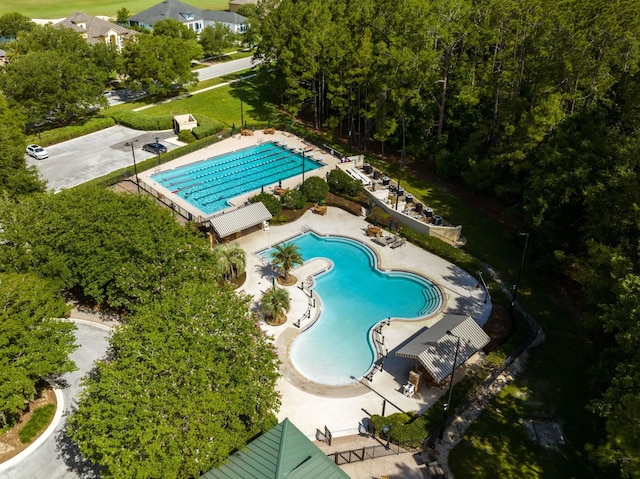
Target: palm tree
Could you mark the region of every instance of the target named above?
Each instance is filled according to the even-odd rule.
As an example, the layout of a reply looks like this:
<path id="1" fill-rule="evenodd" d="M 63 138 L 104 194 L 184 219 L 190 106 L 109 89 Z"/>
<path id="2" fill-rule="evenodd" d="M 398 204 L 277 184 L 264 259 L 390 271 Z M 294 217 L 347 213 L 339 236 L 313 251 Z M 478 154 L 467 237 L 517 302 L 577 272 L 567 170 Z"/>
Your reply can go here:
<path id="1" fill-rule="evenodd" d="M 295 266 L 303 263 L 303 259 L 299 251 L 298 245 L 291 243 L 284 243 L 286 244 L 277 245 L 271 255 L 272 263 L 275 269 L 283 276 L 286 283 L 289 279 L 289 273 Z"/>
<path id="2" fill-rule="evenodd" d="M 266 323 L 273 325 L 279 325 L 286 322 L 286 314 L 290 309 L 290 299 L 287 290 L 273 286 L 266 291 L 261 300 L 261 308 L 265 316 Z"/>
<path id="3" fill-rule="evenodd" d="M 233 281 L 245 272 L 246 264 L 246 252 L 236 245 L 230 246 L 224 246 L 217 247 L 215 250 L 218 255 L 220 266 L 225 278 L 229 281 Z"/>

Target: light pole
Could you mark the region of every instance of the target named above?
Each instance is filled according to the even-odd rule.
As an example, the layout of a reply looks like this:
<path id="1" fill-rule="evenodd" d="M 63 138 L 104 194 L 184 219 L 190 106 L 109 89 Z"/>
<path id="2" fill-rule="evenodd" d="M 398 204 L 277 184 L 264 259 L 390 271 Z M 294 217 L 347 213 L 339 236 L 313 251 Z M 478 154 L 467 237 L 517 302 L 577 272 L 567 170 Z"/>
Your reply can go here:
<path id="1" fill-rule="evenodd" d="M 304 193 L 304 185 L 305 177 L 304 179 L 305 171 L 305 152 L 303 148 L 302 153 L 302 179 L 301 192 Z"/>
<path id="2" fill-rule="evenodd" d="M 400 170 L 398 176 L 398 186 L 397 184 L 398 189 L 396 195 L 396 199 L 395 210 L 398 211 L 398 206 L 400 194 L 400 182 L 401 174 L 404 166 L 405 144 L 405 140 L 404 115 L 403 113 L 402 122 L 402 149 L 400 150 L 401 154 L 401 165 Z"/>
<path id="3" fill-rule="evenodd" d="M 482 273 L 481 271 L 477 271 L 477 273 L 484 288 L 485 292 L 485 294 L 483 302 L 485 304 L 487 303 L 488 297 L 489 295 L 487 286 L 483 278 Z"/>
<path id="4" fill-rule="evenodd" d="M 443 409 L 443 418 L 440 429 L 439 434 L 439 439 L 442 440 L 444 436 L 444 432 L 448 418 L 451 401 L 454 377 L 461 338 L 447 329 L 446 334 L 457 338 L 455 353 L 453 362 L 452 367 L 448 392 L 448 398 L 447 403 L 444 404 Z"/>
<path id="5" fill-rule="evenodd" d="M 243 97 L 242 93 L 243 93 L 242 83 L 243 77 L 241 77 L 239 81 L 240 81 L 240 89 L 239 87 L 240 93 L 240 106 L 241 120 L 241 124 L 240 128 L 243 129 L 244 127 L 243 105 Z"/>
<path id="6" fill-rule="evenodd" d="M 525 232 L 523 233 L 518 233 L 519 236 L 525 236 L 525 244 L 523 250 L 521 261 L 516 281 L 513 287 L 512 298 L 509 312 L 511 316 L 515 307 L 516 297 L 524 265 L 527 249 L 529 237 L 529 233 Z"/>
<path id="7" fill-rule="evenodd" d="M 130 146 L 131 148 L 132 155 L 134 167 L 137 189 L 137 193 L 140 194 L 140 190 L 138 174 L 136 161 L 134 149 L 134 142 L 135 142 L 139 141 L 137 139 L 126 143 L 125 146 Z"/>

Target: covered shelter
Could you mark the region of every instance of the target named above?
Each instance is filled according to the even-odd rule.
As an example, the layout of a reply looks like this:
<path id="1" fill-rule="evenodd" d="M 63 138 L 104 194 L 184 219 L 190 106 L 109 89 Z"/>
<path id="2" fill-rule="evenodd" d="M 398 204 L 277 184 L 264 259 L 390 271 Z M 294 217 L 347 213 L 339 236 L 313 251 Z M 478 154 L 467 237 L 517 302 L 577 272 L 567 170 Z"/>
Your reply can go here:
<path id="1" fill-rule="evenodd" d="M 224 212 L 215 216 L 206 219 L 204 223 L 208 222 L 211 228 L 219 239 L 223 239 L 231 237 L 236 238 L 241 236 L 244 231 L 254 231 L 260 228 L 264 229 L 268 229 L 268 221 L 272 218 L 271 214 L 262 202 L 256 202 L 236 209 L 229 212 Z"/>
<path id="2" fill-rule="evenodd" d="M 175 115 L 173 119 L 173 131 L 177 134 L 185 130 L 191 131 L 198 126 L 198 123 L 194 116 L 190 114 L 183 114 L 181 115 Z"/>
<path id="3" fill-rule="evenodd" d="M 489 342 L 490 338 L 484 331 L 470 316 L 462 315 L 448 314 L 430 328 L 425 327 L 395 352 L 396 356 L 415 360 L 433 379 L 437 384 L 441 383 L 452 374 L 452 370 L 458 367 L 466 361 Z M 461 338 L 455 367 L 454 361 L 458 338 Z"/>
<path id="4" fill-rule="evenodd" d="M 231 455 L 225 464 L 202 475 L 199 479 L 245 479 L 250 478 L 273 479 L 285 478 L 294 479 L 312 478 L 335 479 L 349 479 L 348 475 L 344 472 L 324 453 L 286 418 L 281 423 L 252 441 L 244 448 Z"/>

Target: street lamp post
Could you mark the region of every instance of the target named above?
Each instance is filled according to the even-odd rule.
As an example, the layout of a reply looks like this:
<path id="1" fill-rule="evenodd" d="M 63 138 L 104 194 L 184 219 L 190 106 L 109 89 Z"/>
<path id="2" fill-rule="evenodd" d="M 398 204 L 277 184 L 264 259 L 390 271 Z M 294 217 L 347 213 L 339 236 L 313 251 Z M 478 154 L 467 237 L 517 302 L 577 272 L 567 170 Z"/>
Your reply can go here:
<path id="1" fill-rule="evenodd" d="M 396 199 L 395 210 L 398 211 L 398 206 L 400 194 L 400 180 L 402 171 L 404 166 L 405 150 L 405 137 L 404 118 L 403 114 L 402 121 L 402 149 L 400 150 L 401 154 L 401 165 L 400 170 L 398 176 L 398 183 L 397 187 L 398 189 L 396 193 Z"/>
<path id="2" fill-rule="evenodd" d="M 302 179 L 301 192 L 304 193 L 304 185 L 305 177 L 304 179 L 305 171 L 305 152 L 303 148 L 302 153 Z"/>
<path id="3" fill-rule="evenodd" d="M 455 353 L 453 362 L 452 367 L 448 392 L 448 398 L 447 403 L 444 404 L 443 409 L 443 418 L 440 429 L 439 434 L 439 439 L 442 440 L 444 436 L 444 432 L 448 418 L 451 402 L 452 392 L 454 379 L 454 375 L 456 367 L 457 359 L 459 351 L 460 343 L 461 338 L 448 330 L 446 334 L 457 338 Z"/>
<path id="4" fill-rule="evenodd" d="M 516 281 L 513 287 L 512 297 L 511 301 L 510 310 L 510 314 L 511 316 L 515 307 L 516 298 L 520 280 L 524 265 L 527 249 L 529 237 L 529 233 L 525 232 L 523 233 L 518 233 L 519 236 L 525 236 L 525 244 L 523 250 L 521 261 Z"/>
<path id="5" fill-rule="evenodd" d="M 487 286 L 483 278 L 482 273 L 481 271 L 477 271 L 477 273 L 484 288 L 485 293 L 483 303 L 485 304 L 487 303 L 488 297 L 489 295 Z"/>
<path id="6" fill-rule="evenodd" d="M 126 143 L 125 146 L 130 146 L 131 148 L 132 155 L 134 167 L 137 189 L 137 193 L 140 194 L 140 190 L 138 174 L 137 166 L 134 149 L 134 142 L 135 142 L 139 141 L 137 139 Z"/>
<path id="7" fill-rule="evenodd" d="M 244 127 L 243 105 L 243 93 L 242 82 L 243 78 L 241 76 L 240 81 L 240 89 L 239 87 L 240 93 L 240 106 L 241 120 L 241 124 L 240 128 L 243 129 Z"/>

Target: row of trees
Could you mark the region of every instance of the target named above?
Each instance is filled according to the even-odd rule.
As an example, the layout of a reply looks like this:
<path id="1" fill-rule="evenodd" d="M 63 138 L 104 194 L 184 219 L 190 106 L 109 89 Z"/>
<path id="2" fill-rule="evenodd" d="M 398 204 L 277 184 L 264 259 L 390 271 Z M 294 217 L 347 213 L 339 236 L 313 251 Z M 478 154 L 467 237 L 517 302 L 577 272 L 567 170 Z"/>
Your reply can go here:
<path id="1" fill-rule="evenodd" d="M 0 200 L 3 244 L 0 248 L 0 295 L 5 306 L 0 319 L 0 357 L 1 367 L 0 414 L 9 424 L 33 393 L 33 384 L 74 368 L 67 355 L 73 350 L 73 324 L 49 319 L 64 316 L 68 311 L 61 292 L 73 293 L 82 303 L 119 311 L 124 321 L 111 338 L 108 356 L 87 379 L 77 410 L 69 419 L 68 436 L 78 444 L 83 456 L 102 467 L 103 477 L 194 477 L 223 462 L 230 453 L 275 424 L 280 399 L 275 389 L 279 360 L 271 342 L 259 327 L 258 317 L 250 311 L 251 297 L 236 293 L 227 281 L 243 273 L 246 263 L 244 251 L 231 247 L 213 247 L 195 228 L 179 226 L 170 212 L 143 196 L 116 193 L 96 187 L 81 187 L 59 193 L 34 193 Z"/>
<path id="2" fill-rule="evenodd" d="M 417 0 L 404 1 L 342 0 L 266 0 L 261 3 L 257 54 L 271 78 L 273 91 L 290 113 L 309 115 L 316 125 L 337 130 L 365 151 L 375 139 L 386 151 L 405 147 L 406 158 L 415 169 L 433 169 L 465 184 L 469 189 L 500 199 L 532 236 L 533 254 L 538 268 L 567 275 L 580 286 L 585 323 L 602 337 L 597 375 L 606 392 L 595 398 L 590 409 L 606 418 L 608 434 L 593 457 L 640 478 L 640 443 L 638 437 L 640 414 L 640 347 L 640 255 L 638 251 L 640 190 L 640 82 L 640 3 L 632 0 L 515 1 Z"/>

